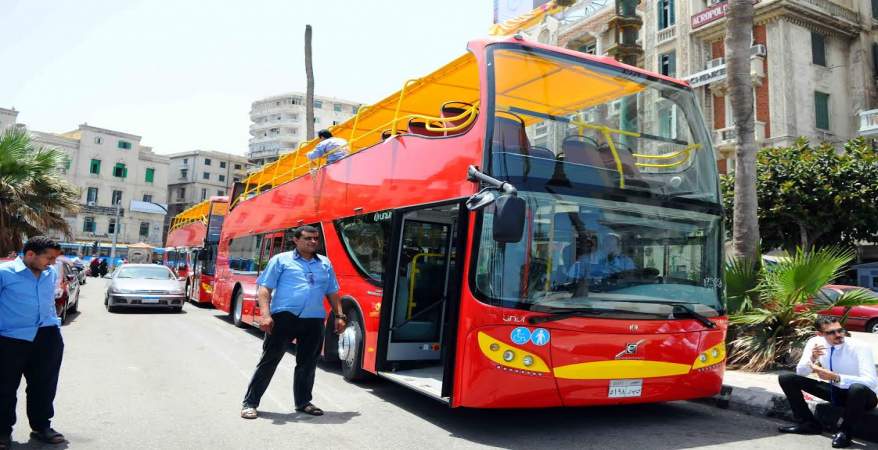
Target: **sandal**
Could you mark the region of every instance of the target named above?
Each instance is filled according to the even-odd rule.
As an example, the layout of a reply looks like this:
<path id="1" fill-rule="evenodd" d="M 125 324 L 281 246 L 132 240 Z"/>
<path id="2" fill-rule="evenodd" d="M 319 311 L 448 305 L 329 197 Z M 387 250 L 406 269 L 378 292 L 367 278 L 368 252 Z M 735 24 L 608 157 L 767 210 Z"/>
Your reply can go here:
<path id="1" fill-rule="evenodd" d="M 32 438 L 48 444 L 60 444 L 66 442 L 66 440 L 62 434 L 56 431 L 51 428 L 47 428 L 41 431 L 32 431 L 29 436 Z"/>
<path id="2" fill-rule="evenodd" d="M 317 416 L 322 416 L 324 413 L 324 411 L 310 403 L 300 408 L 296 408 L 296 411 L 305 413 L 310 415 Z"/>
<path id="3" fill-rule="evenodd" d="M 241 411 L 241 417 L 245 419 L 256 419 L 258 415 L 256 408 L 252 407 L 244 407 Z"/>

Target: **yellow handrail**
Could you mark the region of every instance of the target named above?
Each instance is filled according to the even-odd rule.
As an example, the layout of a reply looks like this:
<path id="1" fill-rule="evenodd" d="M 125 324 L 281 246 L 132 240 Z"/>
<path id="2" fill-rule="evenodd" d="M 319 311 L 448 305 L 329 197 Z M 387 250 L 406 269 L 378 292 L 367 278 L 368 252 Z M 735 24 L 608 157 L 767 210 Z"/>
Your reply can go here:
<path id="1" fill-rule="evenodd" d="M 410 79 L 405 82 L 400 92 L 399 100 L 398 100 L 394 114 L 394 117 L 392 129 L 392 136 L 397 136 L 397 130 L 396 126 L 399 113 L 407 87 L 411 84 L 417 83 L 418 79 Z"/>
<path id="2" fill-rule="evenodd" d="M 406 319 L 410 319 L 412 310 L 415 305 L 414 298 L 414 293 L 415 279 L 418 272 L 417 267 L 417 260 L 421 257 L 431 257 L 444 256 L 443 254 L 437 253 L 420 253 L 415 255 L 412 259 L 412 270 L 410 275 L 409 292 L 407 315 Z"/>

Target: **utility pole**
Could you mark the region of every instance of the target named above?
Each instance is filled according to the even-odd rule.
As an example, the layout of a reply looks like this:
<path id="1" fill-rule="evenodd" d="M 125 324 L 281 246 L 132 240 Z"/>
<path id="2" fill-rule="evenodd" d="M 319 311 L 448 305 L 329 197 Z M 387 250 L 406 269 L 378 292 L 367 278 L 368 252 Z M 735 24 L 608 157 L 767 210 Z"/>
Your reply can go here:
<path id="1" fill-rule="evenodd" d="M 310 141 L 315 137 L 314 124 L 314 79 L 312 63 L 312 29 L 310 25 L 306 25 L 305 32 L 305 54 L 306 86 L 306 98 L 305 102 L 306 112 L 306 139 Z"/>
<path id="2" fill-rule="evenodd" d="M 115 267 L 115 261 L 116 249 L 118 238 L 119 229 L 121 225 L 119 220 L 120 216 L 121 203 L 121 199 L 116 202 L 116 206 L 114 220 L 114 230 L 111 249 L 110 256 L 110 261 L 109 266 L 111 270 Z"/>

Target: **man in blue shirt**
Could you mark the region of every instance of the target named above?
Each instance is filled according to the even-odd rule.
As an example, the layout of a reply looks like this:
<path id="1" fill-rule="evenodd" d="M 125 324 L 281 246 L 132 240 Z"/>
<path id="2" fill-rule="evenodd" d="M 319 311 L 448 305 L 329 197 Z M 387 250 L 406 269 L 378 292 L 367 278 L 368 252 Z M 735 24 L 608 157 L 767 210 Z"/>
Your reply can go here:
<path id="1" fill-rule="evenodd" d="M 310 161 L 325 156 L 327 157 L 327 164 L 333 163 L 347 156 L 347 152 L 344 148 L 348 144 L 346 140 L 334 137 L 329 130 L 323 129 L 318 132 L 318 137 L 322 140 L 313 150 L 306 155 Z"/>
<path id="2" fill-rule="evenodd" d="M 312 415 L 322 415 L 323 411 L 311 403 L 315 372 L 323 341 L 325 313 L 323 298 L 328 297 L 336 318 L 334 326 L 336 334 L 345 329 L 346 321 L 338 294 L 339 286 L 329 259 L 316 253 L 319 240 L 319 230 L 310 226 L 302 226 L 294 231 L 295 250 L 278 254 L 272 257 L 257 279 L 258 290 L 257 295 L 261 318 L 260 327 L 266 333 L 263 345 L 263 353 L 248 387 L 242 407 L 241 418 L 252 419 L 257 417 L 257 407 L 290 341 L 296 339 L 296 366 L 294 372 L 293 391 L 296 410 Z"/>
<path id="3" fill-rule="evenodd" d="M 60 321 L 55 310 L 55 292 L 58 273 L 52 268 L 62 248 L 56 241 L 44 236 L 37 236 L 29 239 L 24 246 L 22 256 L 12 261 L 0 264 L 0 450 L 6 450 L 11 444 L 11 432 L 16 419 L 16 394 L 23 375 L 27 381 L 27 414 L 32 431 L 31 437 L 53 445 L 65 442 L 65 437 L 50 427 L 50 420 L 54 414 L 53 405 L 64 346 L 60 331 Z"/>

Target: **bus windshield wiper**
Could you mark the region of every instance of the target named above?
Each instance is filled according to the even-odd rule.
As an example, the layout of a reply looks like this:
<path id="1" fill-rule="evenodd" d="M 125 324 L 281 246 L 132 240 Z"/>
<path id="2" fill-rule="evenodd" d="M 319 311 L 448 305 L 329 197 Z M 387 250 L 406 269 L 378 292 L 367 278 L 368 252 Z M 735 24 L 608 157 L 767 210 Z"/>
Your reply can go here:
<path id="1" fill-rule="evenodd" d="M 547 316 L 542 316 L 530 317 L 528 320 L 529 323 L 534 324 L 561 320 L 573 317 L 582 317 L 597 316 L 606 313 L 642 314 L 641 312 L 613 309 L 576 308 L 578 309 L 566 309 L 553 311 L 555 312 Z"/>
<path id="2" fill-rule="evenodd" d="M 718 325 L 705 316 L 697 312 L 686 304 L 682 303 L 668 303 L 673 308 L 672 313 L 672 317 L 677 309 L 682 309 L 685 313 L 693 318 L 705 326 L 709 328 L 714 328 Z"/>

